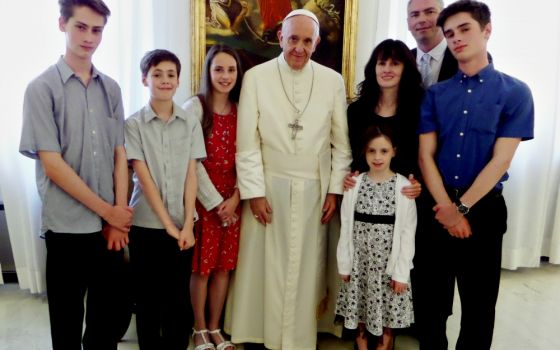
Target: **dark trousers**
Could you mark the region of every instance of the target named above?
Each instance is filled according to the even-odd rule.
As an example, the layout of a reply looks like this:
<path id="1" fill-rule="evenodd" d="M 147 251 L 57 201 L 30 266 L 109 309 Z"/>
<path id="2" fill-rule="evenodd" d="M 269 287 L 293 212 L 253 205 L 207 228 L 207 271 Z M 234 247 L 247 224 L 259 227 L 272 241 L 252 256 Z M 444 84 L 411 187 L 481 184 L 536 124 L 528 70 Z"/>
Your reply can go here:
<path id="1" fill-rule="evenodd" d="M 418 199 L 418 228 L 416 238 L 416 252 L 414 260 L 414 268 L 411 275 L 415 318 L 421 350 L 447 350 L 446 324 L 448 316 L 452 313 L 455 283 L 456 280 L 461 302 L 461 328 L 456 347 L 457 350 L 480 350 L 491 349 L 495 315 L 495 307 L 498 295 L 501 267 L 502 240 L 507 224 L 507 209 L 501 192 L 491 192 L 478 202 L 466 216 L 471 226 L 473 235 L 466 239 L 453 238 L 435 219 L 432 207 L 436 204 L 428 192 Z M 450 191 L 450 195 L 453 200 L 456 194 Z"/>
<path id="2" fill-rule="evenodd" d="M 120 335 L 118 329 L 117 322 L 119 318 L 116 314 L 121 309 L 122 299 L 122 273 L 124 265 L 123 252 L 116 252 L 107 250 L 107 244 L 100 232 L 85 234 L 56 233 L 49 231 L 45 234 L 47 253 L 46 278 L 53 350 L 80 350 L 83 346 L 83 350 L 96 350 L 101 349 L 116 350 Z M 87 291 L 85 318 L 86 327 L 82 337 L 82 327 L 84 320 L 84 300 Z"/>
<path id="3" fill-rule="evenodd" d="M 183 350 L 187 348 L 193 322 L 193 315 L 190 300 L 189 284 L 190 280 L 192 259 L 192 249 L 180 251 L 176 240 L 167 234 L 165 230 L 144 228 L 133 226 L 130 232 L 130 259 L 133 275 L 136 304 L 136 319 L 139 347 L 143 350 L 159 349 L 174 350 Z"/>

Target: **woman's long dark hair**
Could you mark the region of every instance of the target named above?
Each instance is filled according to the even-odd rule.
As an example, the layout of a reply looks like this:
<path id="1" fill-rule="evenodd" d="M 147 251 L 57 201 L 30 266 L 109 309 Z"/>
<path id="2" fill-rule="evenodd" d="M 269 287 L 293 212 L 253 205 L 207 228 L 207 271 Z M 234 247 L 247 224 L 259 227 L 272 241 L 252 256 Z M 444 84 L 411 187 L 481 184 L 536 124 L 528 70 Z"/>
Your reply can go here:
<path id="1" fill-rule="evenodd" d="M 213 102 L 213 90 L 210 72 L 212 61 L 219 53 L 225 53 L 233 57 L 236 61 L 237 75 L 237 79 L 235 85 L 228 95 L 230 103 L 238 103 L 243 75 L 243 71 L 241 66 L 240 59 L 235 49 L 223 44 L 216 44 L 210 48 L 206 56 L 201 83 L 201 85 L 198 96 L 201 100 L 203 108 L 203 115 L 201 123 L 203 133 L 205 138 L 210 135 L 213 125 L 213 112 L 212 108 Z"/>
<path id="2" fill-rule="evenodd" d="M 424 90 L 422 86 L 422 79 L 417 67 L 416 60 L 408 47 L 401 40 L 386 39 L 379 44 L 373 51 L 365 67 L 365 79 L 358 86 L 358 94 L 357 101 L 365 103 L 372 104 L 372 108 L 375 109 L 380 99 L 381 90 L 376 77 L 376 67 L 378 60 L 386 60 L 390 59 L 402 63 L 404 67 L 399 85 L 397 97 L 397 115 L 406 116 L 412 112 L 416 116 L 418 111 L 410 111 L 411 107 L 415 109 L 420 105 Z"/>

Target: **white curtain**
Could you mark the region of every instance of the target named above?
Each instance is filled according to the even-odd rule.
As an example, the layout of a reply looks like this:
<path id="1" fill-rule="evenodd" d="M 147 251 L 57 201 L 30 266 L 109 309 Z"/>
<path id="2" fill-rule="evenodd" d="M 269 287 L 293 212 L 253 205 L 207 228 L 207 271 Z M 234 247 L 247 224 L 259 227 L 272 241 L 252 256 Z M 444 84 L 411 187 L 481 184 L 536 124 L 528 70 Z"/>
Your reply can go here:
<path id="1" fill-rule="evenodd" d="M 28 289 L 35 294 L 44 291 L 45 250 L 44 243 L 38 238 L 40 209 L 38 197 L 34 184 L 34 164 L 17 153 L 21 124 L 22 103 L 23 93 L 28 82 L 46 68 L 46 64 L 38 64 L 48 56 L 52 62 L 57 59 L 57 48 L 64 45 L 63 39 L 57 28 L 56 8 L 42 1 L 35 1 L 34 11 L 30 11 L 30 2 L 2 2 L 0 12 L 4 16 L 0 22 L 3 41 L 2 55 L 0 55 L 0 65 L 4 73 L 0 83 L 2 102 L 0 149 L 0 184 L 2 191 L 7 221 L 16 269 L 21 288 Z M 27 18 L 32 25 L 23 25 L 22 14 Z"/>
<path id="2" fill-rule="evenodd" d="M 493 0 L 488 2 L 494 14 L 493 32 L 489 45 L 496 62 L 496 67 L 519 78 L 527 83 L 532 90 L 535 102 L 535 139 L 521 144 L 511 168 L 511 178 L 505 186 L 505 195 L 509 209 L 508 232 L 504 239 L 503 266 L 511 269 L 523 266 L 538 266 L 541 256 L 548 256 L 551 262 L 560 263 L 560 219 L 558 203 L 560 199 L 558 195 L 560 162 L 560 87 L 558 83 L 560 76 L 560 26 L 555 15 L 560 9 L 560 3 L 543 0 L 536 0 L 531 3 L 531 16 L 523 6 L 513 6 L 512 2 Z"/>
<path id="3" fill-rule="evenodd" d="M 557 20 L 557 14 L 560 10 L 560 3 L 556 1 L 534 0 L 528 9 L 522 1 L 485 0 L 492 12 L 493 31 L 488 46 L 497 69 L 523 80 L 531 88 L 536 106 L 535 123 L 535 139 L 520 144 L 510 169 L 510 178 L 505 184 L 504 194 L 509 209 L 508 230 L 504 238 L 502 267 L 509 269 L 539 266 L 541 256 L 548 256 L 551 263 L 560 263 L 560 160 L 560 54 L 560 24 Z M 407 0 L 360 0 L 360 17 L 359 25 L 356 80 L 358 84 L 363 78 L 363 68 L 375 45 L 386 38 L 395 38 L 405 41 L 411 48 L 416 46 L 407 29 L 406 18 Z M 368 18 L 377 18 L 375 23 Z M 446 6 L 452 1 L 445 1 Z"/>
<path id="4" fill-rule="evenodd" d="M 163 1 L 149 0 L 104 0 L 112 12 L 105 30 L 102 44 L 94 56 L 94 64 L 102 71 L 117 80 L 122 89 L 125 112 L 126 117 L 141 108 L 148 100 L 149 96 L 148 90 L 142 85 L 139 65 L 142 57 L 147 51 L 154 49 L 166 49 L 175 53 L 180 59 L 182 66 L 180 77 L 180 84 L 175 96 L 175 101 L 181 104 L 190 96 L 190 60 L 190 0 L 167 0 Z"/>
<path id="5" fill-rule="evenodd" d="M 59 59 L 65 48 L 64 36 L 58 29 L 58 5 L 56 1 L 29 0 L 24 1 L 0 2 L 0 12 L 3 17 L 0 25 L 3 41 L 0 62 L 4 76 L 0 80 L 1 112 L 0 163 L 0 188 L 2 192 L 8 226 L 20 288 L 29 289 L 31 293 L 45 292 L 45 243 L 39 238 L 40 228 L 40 203 L 35 184 L 35 162 L 18 154 L 23 96 L 27 83 Z M 156 48 L 169 49 L 178 55 L 183 65 L 181 84 L 175 98 L 180 104 L 188 97 L 190 89 L 189 22 L 189 0 L 105 0 L 112 12 L 105 30 L 103 40 L 94 57 L 94 64 L 102 71 L 117 80 L 122 88 L 125 114 L 129 115 L 146 103 L 148 95 L 140 80 L 139 61 L 146 51 Z"/>

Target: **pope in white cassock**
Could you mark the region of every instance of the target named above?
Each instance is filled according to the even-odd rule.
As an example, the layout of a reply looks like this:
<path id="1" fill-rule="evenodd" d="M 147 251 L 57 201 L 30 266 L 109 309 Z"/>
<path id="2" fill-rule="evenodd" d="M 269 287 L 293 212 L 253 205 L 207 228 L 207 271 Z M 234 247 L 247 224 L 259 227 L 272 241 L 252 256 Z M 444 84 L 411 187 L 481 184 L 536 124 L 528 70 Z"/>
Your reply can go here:
<path id="1" fill-rule="evenodd" d="M 243 81 L 238 114 L 236 167 L 241 198 L 247 200 L 243 209 L 238 265 L 231 285 L 225 321 L 225 327 L 235 343 L 263 343 L 268 349 L 316 349 L 317 319 L 324 306 L 319 305 L 326 293 L 326 270 L 327 224 L 335 212 L 337 195 L 342 194 L 343 177 L 348 173 L 351 156 L 347 133 L 346 98 L 343 78 L 336 72 L 309 59 L 319 41 L 319 23 L 314 14 L 306 10 L 295 10 L 286 16 L 278 36 L 283 52 L 278 57 L 253 68 L 246 73 Z"/>

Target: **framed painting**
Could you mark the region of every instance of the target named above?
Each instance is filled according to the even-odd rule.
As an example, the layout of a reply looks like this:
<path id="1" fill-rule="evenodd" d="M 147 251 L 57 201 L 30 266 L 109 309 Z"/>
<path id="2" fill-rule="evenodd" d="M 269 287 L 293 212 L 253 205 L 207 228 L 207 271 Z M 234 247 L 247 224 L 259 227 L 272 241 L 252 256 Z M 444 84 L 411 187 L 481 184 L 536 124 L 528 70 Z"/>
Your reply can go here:
<path id="1" fill-rule="evenodd" d="M 357 0 L 191 0 L 191 17 L 193 40 L 191 44 L 192 59 L 191 85 L 193 94 L 199 90 L 200 79 L 207 50 L 216 43 L 226 44 L 236 49 L 240 55 L 244 70 L 280 55 L 281 50 L 277 37 L 277 32 L 280 28 L 282 19 L 293 9 L 304 8 L 316 14 L 320 23 L 321 41 L 312 57 L 317 62 L 332 68 L 343 75 L 348 98 L 353 98 L 357 17 Z"/>

